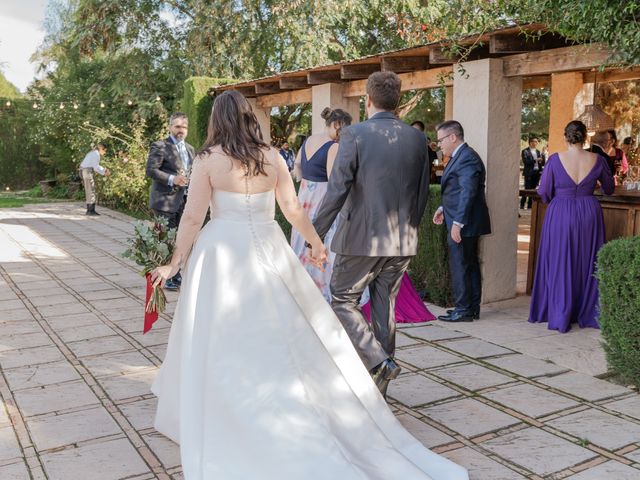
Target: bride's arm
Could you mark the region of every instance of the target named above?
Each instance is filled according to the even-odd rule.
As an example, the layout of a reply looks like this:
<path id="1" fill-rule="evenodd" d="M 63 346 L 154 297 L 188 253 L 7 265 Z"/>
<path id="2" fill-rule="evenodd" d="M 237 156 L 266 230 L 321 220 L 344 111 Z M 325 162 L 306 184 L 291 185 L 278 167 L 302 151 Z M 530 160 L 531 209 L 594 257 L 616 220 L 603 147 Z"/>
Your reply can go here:
<path id="1" fill-rule="evenodd" d="M 193 245 L 195 239 L 202 226 L 212 195 L 212 187 L 206 161 L 202 156 L 195 156 L 190 179 L 187 201 L 178 229 L 175 248 L 170 264 L 156 268 L 152 273 L 153 282 L 166 280 L 176 274 L 185 261 Z"/>
<path id="2" fill-rule="evenodd" d="M 315 230 L 310 220 L 299 201 L 295 189 L 293 182 L 283 159 L 278 154 L 275 163 L 277 170 L 277 183 L 275 192 L 277 201 L 286 219 L 303 237 L 313 248 L 313 256 L 317 258 L 315 254 L 325 250 L 322 241 Z"/>

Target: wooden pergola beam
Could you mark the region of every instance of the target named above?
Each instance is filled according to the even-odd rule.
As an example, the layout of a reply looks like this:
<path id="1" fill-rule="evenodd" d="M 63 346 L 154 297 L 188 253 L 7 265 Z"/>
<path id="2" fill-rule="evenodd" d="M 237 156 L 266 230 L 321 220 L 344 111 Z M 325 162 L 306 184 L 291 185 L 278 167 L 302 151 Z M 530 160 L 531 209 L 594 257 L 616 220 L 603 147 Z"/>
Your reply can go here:
<path id="1" fill-rule="evenodd" d="M 255 86 L 251 85 L 252 86 L 241 86 L 232 88 L 230 89 L 235 90 L 242 94 L 243 96 L 248 97 L 255 97 L 258 95 L 256 92 Z"/>
<path id="2" fill-rule="evenodd" d="M 362 79 L 366 78 L 373 73 L 381 70 L 381 67 L 379 63 L 373 64 L 357 64 L 351 65 L 347 64 L 341 66 L 340 75 L 342 80 L 351 80 Z"/>
<path id="3" fill-rule="evenodd" d="M 276 82 L 261 82 L 255 84 L 255 93 L 259 95 L 278 93 L 282 91 L 279 82 L 275 81 Z"/>
<path id="4" fill-rule="evenodd" d="M 549 50 L 532 52 L 504 57 L 503 71 L 505 76 L 509 77 L 520 76 L 531 76 L 582 70 L 599 67 L 607 61 L 611 54 L 611 50 L 599 45 L 590 46 L 573 46 Z"/>
<path id="5" fill-rule="evenodd" d="M 451 55 L 444 47 L 440 46 L 431 46 L 429 52 L 428 63 L 432 65 L 452 65 L 458 62 L 460 58 L 458 55 Z"/>
<path id="6" fill-rule="evenodd" d="M 296 89 L 305 88 L 309 87 L 309 83 L 307 81 L 306 75 L 304 76 L 281 77 L 279 81 L 279 85 L 281 89 Z"/>
<path id="7" fill-rule="evenodd" d="M 312 71 L 307 74 L 307 81 L 309 85 L 318 85 L 328 83 L 337 82 L 341 81 L 340 70 L 323 70 L 319 71 Z"/>
<path id="8" fill-rule="evenodd" d="M 311 87 L 307 89 L 290 91 L 269 95 L 262 96 L 256 99 L 257 105 L 262 108 L 267 108 L 305 103 L 311 103 L 312 99 L 312 94 Z"/>
<path id="9" fill-rule="evenodd" d="M 437 88 L 452 85 L 452 67 L 441 67 L 432 69 L 398 74 L 401 81 L 401 87 L 402 91 L 421 89 Z M 344 84 L 343 93 L 344 97 L 352 97 L 361 96 L 366 94 L 366 79 L 350 82 Z"/>
<path id="10" fill-rule="evenodd" d="M 552 48 L 559 48 L 567 46 L 567 41 L 562 37 L 550 34 L 546 34 L 542 36 L 528 36 L 521 34 L 516 35 L 510 34 L 496 34 L 489 37 L 489 54 L 494 55 L 514 54 L 535 51 L 540 51 Z"/>
<path id="11" fill-rule="evenodd" d="M 391 71 L 397 73 L 401 73 L 412 72 L 418 70 L 426 70 L 428 67 L 428 58 L 425 56 L 400 56 L 396 57 L 383 57 L 381 61 L 381 69 L 384 71 Z"/>
<path id="12" fill-rule="evenodd" d="M 621 81 L 640 80 L 640 67 L 635 67 L 630 69 L 614 71 L 597 72 L 597 79 L 598 83 L 604 83 Z M 596 72 L 585 72 L 583 75 L 583 83 L 593 83 L 596 79 Z"/>
<path id="13" fill-rule="evenodd" d="M 550 88 L 551 84 L 551 77 L 547 75 L 546 76 L 524 77 L 522 86 L 523 90 L 537 89 L 542 88 Z"/>

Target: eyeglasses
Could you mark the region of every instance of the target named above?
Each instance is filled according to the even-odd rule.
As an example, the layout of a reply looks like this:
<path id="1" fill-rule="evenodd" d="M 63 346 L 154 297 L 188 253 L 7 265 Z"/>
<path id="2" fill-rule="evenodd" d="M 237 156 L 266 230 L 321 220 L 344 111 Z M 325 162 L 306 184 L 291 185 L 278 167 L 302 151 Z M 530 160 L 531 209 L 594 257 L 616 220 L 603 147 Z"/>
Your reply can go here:
<path id="1" fill-rule="evenodd" d="M 452 133 L 450 134 L 449 134 L 443 137 L 437 139 L 437 144 L 441 144 L 443 141 L 445 139 L 455 134 Z"/>

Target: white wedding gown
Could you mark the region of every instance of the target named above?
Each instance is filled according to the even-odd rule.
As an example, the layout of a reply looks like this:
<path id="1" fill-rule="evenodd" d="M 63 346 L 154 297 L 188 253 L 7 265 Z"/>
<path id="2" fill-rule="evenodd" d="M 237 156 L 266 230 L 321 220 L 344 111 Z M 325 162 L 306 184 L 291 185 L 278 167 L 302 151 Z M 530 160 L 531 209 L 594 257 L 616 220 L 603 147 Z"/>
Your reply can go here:
<path id="1" fill-rule="evenodd" d="M 166 357 L 152 389 L 159 399 L 155 428 L 179 444 L 185 480 L 468 480 L 467 470 L 428 450 L 402 427 L 390 411 L 333 312 L 297 258 L 274 218 L 275 200 L 273 191 L 250 195 L 217 190 L 213 192 L 211 221 L 200 231 L 183 274 L 183 284 L 172 325 Z"/>

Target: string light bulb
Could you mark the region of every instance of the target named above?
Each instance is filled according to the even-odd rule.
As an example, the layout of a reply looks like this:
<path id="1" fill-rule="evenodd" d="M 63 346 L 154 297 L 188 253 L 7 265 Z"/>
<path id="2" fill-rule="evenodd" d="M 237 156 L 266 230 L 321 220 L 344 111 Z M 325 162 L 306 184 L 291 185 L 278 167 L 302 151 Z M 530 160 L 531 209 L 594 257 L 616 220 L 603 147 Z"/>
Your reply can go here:
<path id="1" fill-rule="evenodd" d="M 35 101 L 32 106 L 34 108 L 32 109 L 37 109 L 38 107 L 37 103 Z"/>
<path id="2" fill-rule="evenodd" d="M 132 100 L 128 100 L 127 104 L 128 106 L 132 106 L 133 104 Z"/>
<path id="3" fill-rule="evenodd" d="M 11 105 L 11 101 L 7 101 L 6 104 L 7 107 L 10 107 Z"/>
<path id="4" fill-rule="evenodd" d="M 78 105 L 79 104 L 75 103 L 74 102 L 73 107 L 76 111 L 78 109 Z"/>
<path id="5" fill-rule="evenodd" d="M 160 96 L 156 96 L 155 100 L 158 102 L 162 100 L 161 99 Z"/>
<path id="6" fill-rule="evenodd" d="M 105 106 L 104 102 L 101 101 L 100 104 L 100 108 L 105 108 Z"/>
<path id="7" fill-rule="evenodd" d="M 60 103 L 59 108 L 60 110 L 64 109 L 64 103 Z"/>

